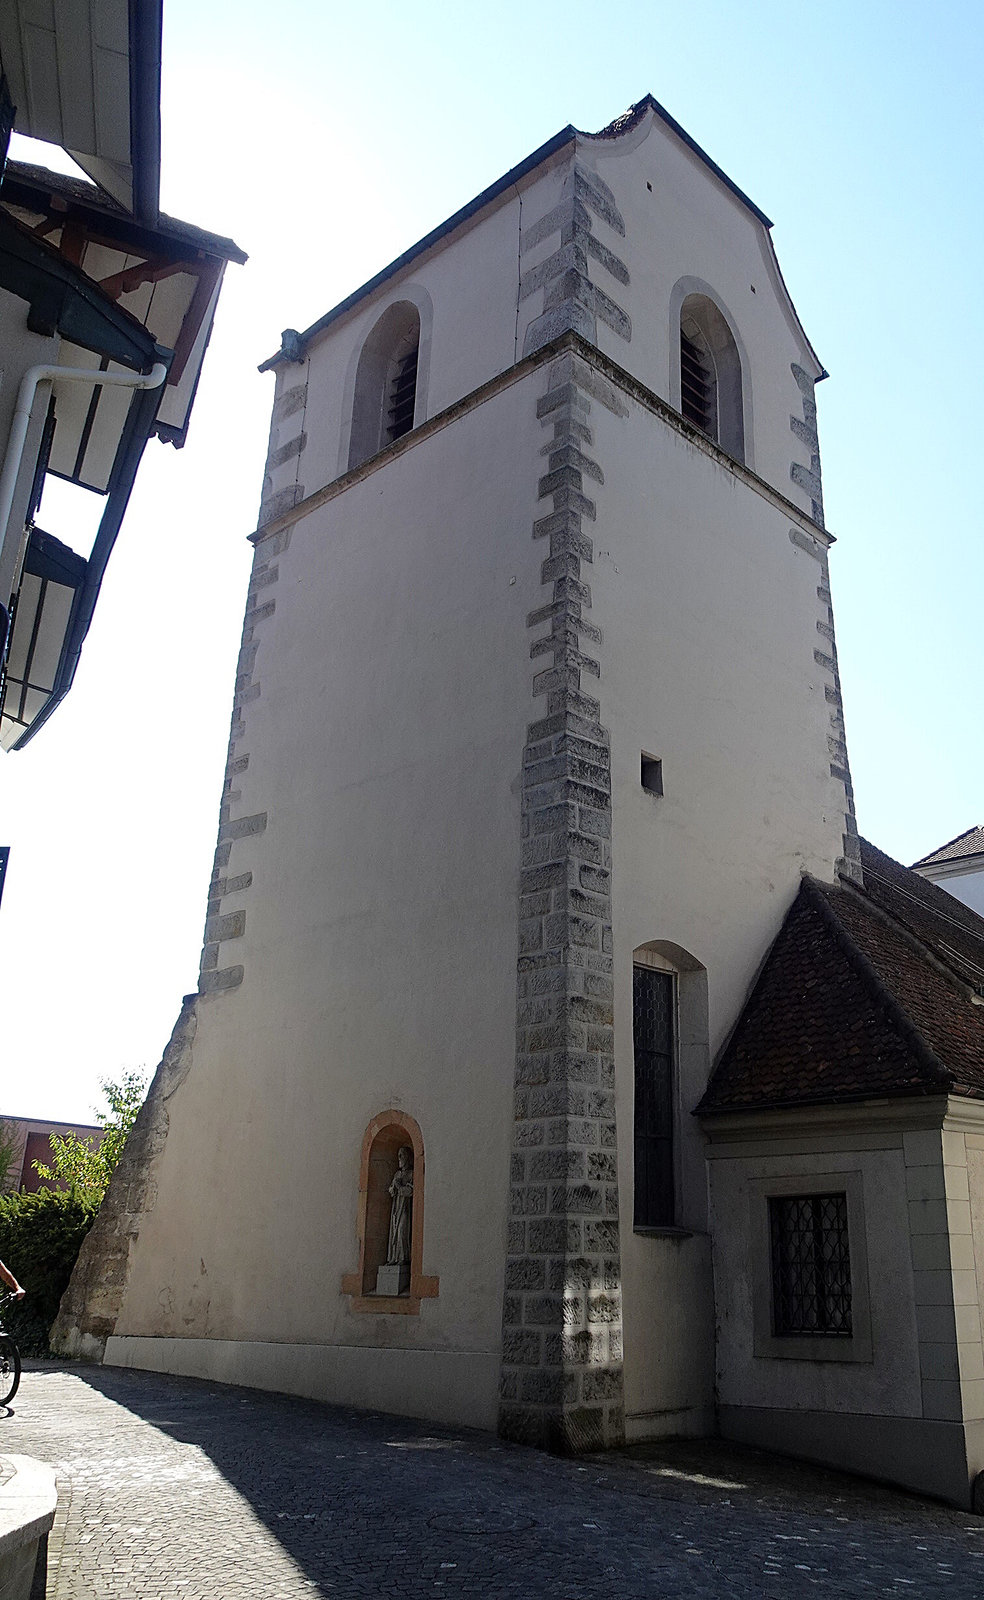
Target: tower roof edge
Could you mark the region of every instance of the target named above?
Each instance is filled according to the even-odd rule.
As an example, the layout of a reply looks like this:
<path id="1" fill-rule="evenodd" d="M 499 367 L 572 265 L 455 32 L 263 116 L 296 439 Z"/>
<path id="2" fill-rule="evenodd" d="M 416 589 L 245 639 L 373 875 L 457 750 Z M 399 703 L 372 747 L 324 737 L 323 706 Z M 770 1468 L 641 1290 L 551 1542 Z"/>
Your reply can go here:
<path id="1" fill-rule="evenodd" d="M 303 350 L 308 341 L 369 295 L 387 280 L 444 239 L 567 145 L 574 143 L 579 136 L 573 125 L 568 125 L 404 252 L 351 294 L 328 311 L 300 335 L 297 345 L 289 352 L 282 347 L 258 367 L 261 372 L 273 369 L 282 361 L 303 359 Z"/>
<path id="2" fill-rule="evenodd" d="M 658 119 L 676 135 L 756 218 L 767 230 L 773 227 L 772 221 L 706 152 L 703 148 L 651 93 L 647 93 L 618 117 L 596 133 L 577 130 L 577 137 L 590 141 L 610 140 L 622 137 L 637 126 L 647 111 L 651 110 Z"/>

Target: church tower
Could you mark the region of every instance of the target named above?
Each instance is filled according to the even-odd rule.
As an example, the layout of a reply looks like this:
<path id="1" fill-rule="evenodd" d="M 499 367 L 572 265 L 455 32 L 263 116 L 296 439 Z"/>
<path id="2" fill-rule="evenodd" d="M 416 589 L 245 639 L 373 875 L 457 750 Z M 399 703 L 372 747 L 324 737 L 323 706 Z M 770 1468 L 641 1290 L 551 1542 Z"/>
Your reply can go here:
<path id="1" fill-rule="evenodd" d="M 276 390 L 198 996 L 188 1001 L 59 1321 L 62 1347 L 102 1352 L 109 1362 L 208 1376 L 485 1428 L 549 1447 L 576 1449 L 713 1428 L 715 1320 L 702 1134 L 692 1113 L 805 873 L 826 883 L 859 872 L 829 594 L 814 386 L 824 375 L 780 277 L 767 219 L 650 97 L 596 136 L 568 128 L 271 358 Z"/>

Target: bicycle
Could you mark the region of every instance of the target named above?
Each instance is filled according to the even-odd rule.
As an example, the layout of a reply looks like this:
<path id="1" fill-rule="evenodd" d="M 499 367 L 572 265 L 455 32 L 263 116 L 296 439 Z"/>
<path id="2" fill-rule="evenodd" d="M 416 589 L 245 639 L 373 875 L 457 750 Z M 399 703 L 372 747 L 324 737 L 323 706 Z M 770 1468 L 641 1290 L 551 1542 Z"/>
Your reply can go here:
<path id="1" fill-rule="evenodd" d="M 13 1302 L 15 1296 L 5 1295 L 0 1301 L 0 1407 L 9 1406 L 17 1391 L 21 1375 L 21 1358 L 19 1349 L 14 1339 L 3 1329 L 2 1316 L 4 1309 Z"/>

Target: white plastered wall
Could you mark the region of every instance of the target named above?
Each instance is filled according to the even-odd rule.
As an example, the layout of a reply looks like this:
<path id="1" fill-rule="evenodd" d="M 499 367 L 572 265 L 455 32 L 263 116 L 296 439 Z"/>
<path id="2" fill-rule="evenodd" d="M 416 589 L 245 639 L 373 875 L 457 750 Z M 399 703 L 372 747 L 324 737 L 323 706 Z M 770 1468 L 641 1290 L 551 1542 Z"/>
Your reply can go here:
<path id="1" fill-rule="evenodd" d="M 810 451 L 791 430 L 790 417 L 803 418 L 802 395 L 790 368 L 795 361 L 815 381 L 821 371 L 796 321 L 780 279 L 767 228 L 652 112 L 638 128 L 622 139 L 578 141 L 578 160 L 595 170 L 613 192 L 626 227 L 623 239 L 600 218 L 592 230 L 625 260 L 631 271 L 630 285 L 616 289 L 592 261 L 591 278 L 608 289 L 631 318 L 633 335 L 629 344 L 603 322 L 598 325 L 598 347 L 662 398 L 679 406 L 679 294 L 674 298 L 675 287 L 699 282 L 725 312 L 742 356 L 745 399 L 746 463 L 763 478 L 809 513 L 811 500 L 789 475 L 792 461 L 810 466 Z"/>
<path id="2" fill-rule="evenodd" d="M 718 1329 L 718 1397 L 726 1432 L 876 1475 L 967 1505 L 970 1481 L 984 1469 L 984 1373 L 981 1332 L 984 1267 L 984 1126 L 978 1102 L 911 1099 L 861 1106 L 709 1119 L 709 1175 Z M 779 1356 L 760 1340 L 771 1327 L 768 1250 L 763 1219 L 769 1193 L 847 1191 L 856 1348 L 831 1349 L 826 1360 L 799 1356 L 793 1340 Z"/>
<path id="3" fill-rule="evenodd" d="M 952 1289 L 956 1358 L 948 1370 L 949 1389 L 940 1398 L 951 1412 L 957 1412 L 967 1426 L 972 1474 L 984 1470 L 984 1344 L 981 1325 L 984 1318 L 984 1109 L 979 1102 L 951 1100 L 943 1132 L 943 1188 L 949 1244 L 949 1262 L 944 1265 L 939 1290 Z"/>
<path id="4" fill-rule="evenodd" d="M 366 338 L 388 306 L 405 298 L 417 306 L 421 316 L 421 352 L 415 425 L 447 409 L 514 364 L 523 347 L 517 307 L 520 234 L 528 219 L 546 212 L 558 199 L 566 158 L 563 151 L 459 228 L 449 239 L 396 273 L 312 340 L 305 362 L 280 365 L 277 370 L 277 398 L 299 383 L 307 384 L 303 426 L 307 440 L 300 463 L 293 460 L 272 471 L 271 493 L 299 479 L 310 494 L 347 471 L 351 400 L 359 353 Z M 272 442 L 274 449 L 300 431 L 299 421 Z"/>
<path id="5" fill-rule="evenodd" d="M 909 1233 L 905 1159 L 901 1135 L 867 1139 L 843 1133 L 783 1152 L 765 1140 L 740 1159 L 717 1154 L 709 1165 L 718 1327 L 718 1395 L 721 1406 L 911 1417 L 921 1417 L 920 1358 Z M 762 1278 L 762 1263 L 754 1257 L 762 1246 L 754 1212 L 765 1205 L 770 1182 L 799 1179 L 803 1193 L 849 1184 L 853 1177 L 859 1178 L 866 1232 L 867 1292 L 870 1309 L 871 1360 L 810 1360 L 756 1354 L 753 1288 Z M 861 1242 L 855 1237 L 851 1242 L 853 1275 L 857 1280 Z"/>
<path id="6" fill-rule="evenodd" d="M 615 1035 L 619 1133 L 627 1429 L 631 1435 L 706 1431 L 713 1418 L 713 1310 L 702 1136 L 691 1113 L 805 871 L 829 880 L 842 847 L 844 791 L 830 773 L 825 675 L 814 658 L 820 566 L 789 539 L 789 518 L 757 490 L 640 406 L 631 403 L 625 418 L 593 405 L 590 420 L 606 484 L 598 489 L 591 615 L 602 627 L 600 713 L 611 733 L 613 800 L 613 909 L 616 987 Z M 679 1084 L 679 1221 L 686 1235 L 637 1235 L 632 1228 L 632 1042 L 631 973 L 633 951 L 653 940 L 674 942 L 707 972 L 707 1009 L 702 1053 L 691 1050 Z M 661 758 L 664 794 L 655 798 L 639 782 L 642 751 Z"/>
<path id="7" fill-rule="evenodd" d="M 952 869 L 945 865 L 919 869 L 921 876 L 926 877 L 979 915 L 984 917 L 984 861 L 970 868 Z"/>
<path id="8" fill-rule="evenodd" d="M 158 1203 L 144 1225 L 109 1359 L 174 1366 L 431 1416 L 495 1425 L 514 1065 L 520 760 L 532 706 L 525 616 L 539 594 L 540 550 L 531 538 L 539 463 L 529 444 L 538 380 L 535 374 L 370 475 L 293 528 L 255 665 L 261 693 L 249 706 L 237 814 L 268 813 L 264 832 L 234 841 L 228 872 L 254 874 L 241 899 L 247 931 L 222 951 L 246 967 L 241 989 L 202 1000 L 193 1069 L 170 1103 L 170 1130 L 160 1166 Z M 393 1106 L 415 1117 L 423 1132 L 426 1166 L 423 1272 L 440 1278 L 439 1296 L 422 1302 L 419 1316 L 358 1314 L 339 1284 L 358 1264 L 356 1221 L 361 1141 L 370 1118 Z"/>

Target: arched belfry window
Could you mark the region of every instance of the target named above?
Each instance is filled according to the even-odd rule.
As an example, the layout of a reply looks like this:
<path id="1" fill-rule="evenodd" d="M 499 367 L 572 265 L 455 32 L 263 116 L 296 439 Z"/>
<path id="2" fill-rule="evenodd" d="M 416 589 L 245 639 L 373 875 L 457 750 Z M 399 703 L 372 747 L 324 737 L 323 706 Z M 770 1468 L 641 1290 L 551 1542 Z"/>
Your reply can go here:
<path id="1" fill-rule="evenodd" d="M 737 344 L 724 315 L 708 296 L 692 293 L 683 301 L 680 314 L 680 411 L 687 420 L 738 460 L 744 461 L 744 432 L 741 365 Z"/>
<path id="2" fill-rule="evenodd" d="M 403 300 L 390 306 L 379 319 L 365 341 L 360 355 L 356 374 L 348 468 L 352 469 L 410 431 L 414 426 L 417 391 L 417 374 L 420 337 L 420 319 L 417 307 Z"/>

